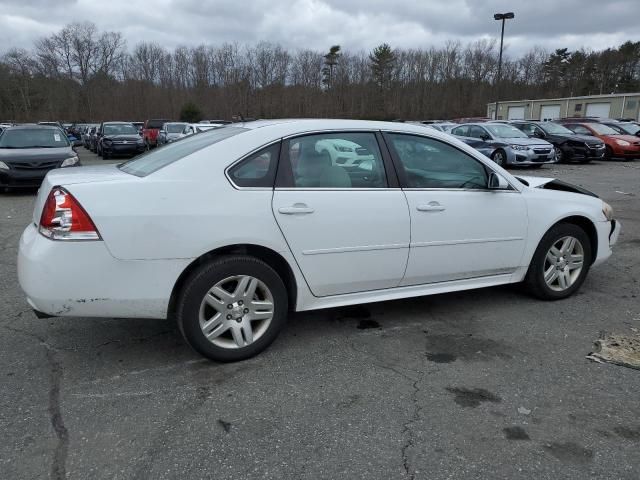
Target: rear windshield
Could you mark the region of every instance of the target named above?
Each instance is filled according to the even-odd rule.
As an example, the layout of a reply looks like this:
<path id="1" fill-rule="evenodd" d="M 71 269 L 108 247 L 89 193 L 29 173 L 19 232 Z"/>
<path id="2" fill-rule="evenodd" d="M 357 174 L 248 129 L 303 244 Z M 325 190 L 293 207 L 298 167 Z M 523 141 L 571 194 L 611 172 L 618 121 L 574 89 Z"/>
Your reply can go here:
<path id="1" fill-rule="evenodd" d="M 589 127 L 597 133 L 603 135 L 614 135 L 618 134 L 618 132 L 611 128 L 603 124 L 595 123 L 596 122 L 592 123 L 590 121 L 589 126 Z"/>
<path id="2" fill-rule="evenodd" d="M 59 128 L 34 128 L 32 129 L 7 129 L 0 137 L 0 148 L 18 149 L 33 148 L 54 148 L 69 147 L 69 142 L 65 134 Z"/>
<path id="3" fill-rule="evenodd" d="M 164 146 L 137 157 L 123 164 L 119 167 L 123 172 L 142 177 L 144 177 L 176 161 L 197 151 L 219 142 L 248 130 L 248 129 L 237 127 L 224 127 L 188 137 L 185 138 L 178 142 L 168 144 Z"/>
<path id="4" fill-rule="evenodd" d="M 147 128 L 150 129 L 159 129 L 161 128 L 163 124 L 167 123 L 167 120 L 149 120 L 147 123 Z"/>

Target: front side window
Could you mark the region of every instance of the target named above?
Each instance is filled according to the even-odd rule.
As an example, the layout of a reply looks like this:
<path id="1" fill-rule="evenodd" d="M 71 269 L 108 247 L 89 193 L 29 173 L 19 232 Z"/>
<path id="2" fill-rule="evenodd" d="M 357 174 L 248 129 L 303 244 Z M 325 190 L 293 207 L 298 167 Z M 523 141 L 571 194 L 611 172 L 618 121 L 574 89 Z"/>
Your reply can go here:
<path id="1" fill-rule="evenodd" d="M 584 127 L 580 125 L 570 125 L 570 127 L 573 131 L 574 133 L 582 135 L 587 135 L 591 136 L 593 135 L 591 131 L 585 127 Z"/>
<path id="2" fill-rule="evenodd" d="M 402 165 L 405 175 L 405 187 L 410 188 L 477 189 L 487 189 L 488 177 L 487 171 L 483 164 L 467 154 L 448 144 L 438 140 L 410 135 L 392 133 L 387 136 L 391 148 Z"/>
<path id="3" fill-rule="evenodd" d="M 228 173 L 230 178 L 235 185 L 239 187 L 263 187 L 272 188 L 274 183 L 277 161 L 280 150 L 280 142 L 279 143 L 269 146 L 250 156 L 231 168 Z"/>
<path id="4" fill-rule="evenodd" d="M 383 188 L 388 186 L 382 156 L 375 135 L 371 133 L 350 132 L 336 133 L 328 133 L 308 135 L 291 139 L 287 142 L 284 160 L 286 164 L 283 173 L 283 186 L 290 186 L 298 188 Z"/>

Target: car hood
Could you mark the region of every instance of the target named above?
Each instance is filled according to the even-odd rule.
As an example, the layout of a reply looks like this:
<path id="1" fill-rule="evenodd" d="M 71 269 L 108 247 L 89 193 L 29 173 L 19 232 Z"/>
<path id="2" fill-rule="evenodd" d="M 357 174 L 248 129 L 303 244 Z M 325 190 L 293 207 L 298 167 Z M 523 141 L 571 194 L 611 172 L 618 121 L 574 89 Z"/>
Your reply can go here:
<path id="1" fill-rule="evenodd" d="M 135 141 L 142 140 L 142 139 L 139 135 L 135 134 L 122 134 L 118 135 L 109 135 L 104 137 L 104 140 L 131 141 Z"/>
<path id="2" fill-rule="evenodd" d="M 575 134 L 549 134 L 547 137 L 553 141 L 571 141 L 576 142 L 585 143 L 589 145 L 595 145 L 603 143 L 601 140 L 595 137 L 591 136 Z"/>
<path id="3" fill-rule="evenodd" d="M 72 156 L 76 155 L 71 147 L 61 147 L 59 148 L 40 148 L 14 149 L 0 148 L 0 160 L 3 161 L 13 163 L 25 163 L 43 161 L 61 161 Z"/>
<path id="4" fill-rule="evenodd" d="M 542 148 L 547 147 L 545 148 L 550 148 L 551 144 L 547 141 L 535 138 L 497 138 L 496 141 L 514 145 L 527 146 L 538 146 Z"/>
<path id="5" fill-rule="evenodd" d="M 519 175 L 514 177 L 530 188 L 536 188 L 561 191 L 586 195 L 599 198 L 596 194 L 579 186 L 568 183 L 554 178 L 541 177 L 521 176 Z"/>

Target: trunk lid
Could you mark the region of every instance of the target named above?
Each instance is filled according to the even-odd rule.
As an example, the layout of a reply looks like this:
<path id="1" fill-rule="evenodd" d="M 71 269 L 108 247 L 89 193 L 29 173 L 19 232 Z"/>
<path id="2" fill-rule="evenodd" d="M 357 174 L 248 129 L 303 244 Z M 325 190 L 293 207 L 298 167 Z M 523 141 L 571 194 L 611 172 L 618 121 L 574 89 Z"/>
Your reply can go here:
<path id="1" fill-rule="evenodd" d="M 138 177 L 124 173 L 115 164 L 104 165 L 72 167 L 51 170 L 46 176 L 41 185 L 36 198 L 33 215 L 33 221 L 38 226 L 44 204 L 51 189 L 55 186 L 61 186 L 65 187 L 70 185 L 86 183 L 105 182 L 111 182 L 124 180 L 133 181 L 138 181 L 143 180 Z"/>

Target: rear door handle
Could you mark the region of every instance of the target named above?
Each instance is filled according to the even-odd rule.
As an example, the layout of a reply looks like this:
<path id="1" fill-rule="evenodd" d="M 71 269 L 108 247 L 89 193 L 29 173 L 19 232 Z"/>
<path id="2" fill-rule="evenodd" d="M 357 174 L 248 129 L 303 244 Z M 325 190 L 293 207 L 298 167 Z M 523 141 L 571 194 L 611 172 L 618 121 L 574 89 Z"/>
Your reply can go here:
<path id="1" fill-rule="evenodd" d="M 417 206 L 417 210 L 423 212 L 431 212 L 444 211 L 445 209 L 446 208 L 439 203 L 435 201 L 432 201 L 425 205 L 419 205 Z"/>
<path id="2" fill-rule="evenodd" d="M 281 207 L 278 209 L 279 213 L 288 215 L 303 214 L 309 214 L 314 213 L 314 209 L 309 207 L 305 204 L 299 203 L 294 204 L 294 205 L 286 207 Z"/>

